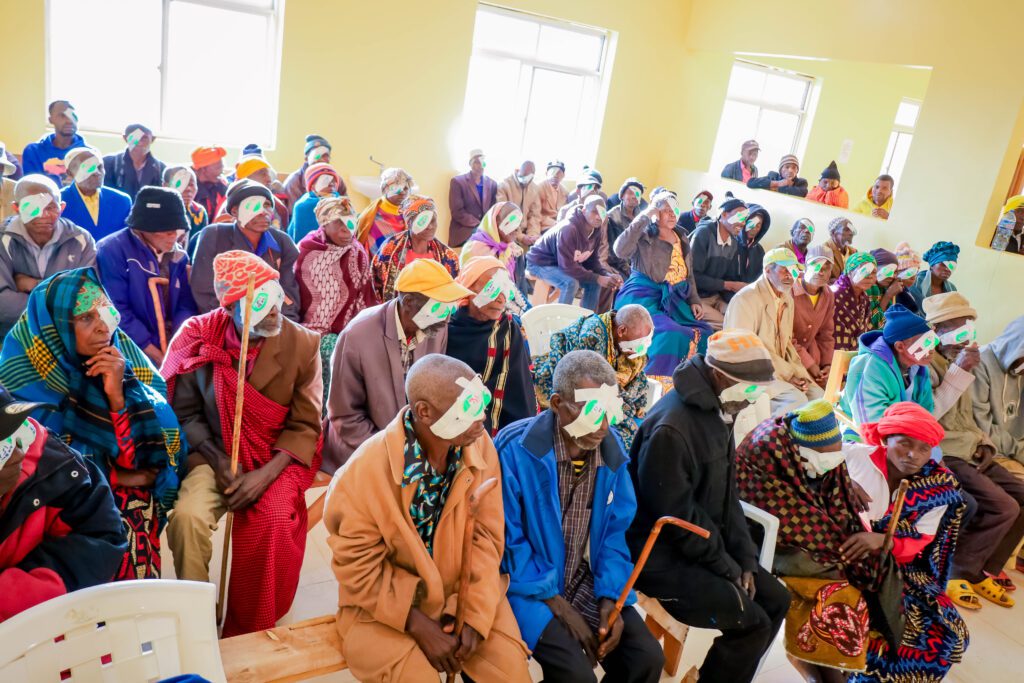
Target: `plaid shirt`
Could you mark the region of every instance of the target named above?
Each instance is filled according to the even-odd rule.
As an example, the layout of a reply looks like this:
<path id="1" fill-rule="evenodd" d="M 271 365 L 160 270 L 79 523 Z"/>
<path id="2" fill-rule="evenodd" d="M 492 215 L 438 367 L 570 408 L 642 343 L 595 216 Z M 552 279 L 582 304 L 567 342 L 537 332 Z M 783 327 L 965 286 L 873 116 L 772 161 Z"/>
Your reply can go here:
<path id="1" fill-rule="evenodd" d="M 557 425 L 554 442 L 566 561 L 564 569 L 565 585 L 562 596 L 582 615 L 596 632 L 599 622 L 599 612 L 594 591 L 594 581 L 589 562 L 589 543 L 591 514 L 597 467 L 603 464 L 599 450 L 580 453 L 580 460 L 571 460 L 562 430 Z"/>

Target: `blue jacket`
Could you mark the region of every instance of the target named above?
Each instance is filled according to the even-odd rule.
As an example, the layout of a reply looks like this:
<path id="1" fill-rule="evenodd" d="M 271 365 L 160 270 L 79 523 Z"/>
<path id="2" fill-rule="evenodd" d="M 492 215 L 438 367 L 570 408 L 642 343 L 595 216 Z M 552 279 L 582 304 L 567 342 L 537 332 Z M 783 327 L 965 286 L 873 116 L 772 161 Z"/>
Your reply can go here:
<path id="1" fill-rule="evenodd" d="M 287 233 L 293 240 L 297 244 L 308 234 L 316 230 L 319 226 L 315 214 L 315 209 L 321 197 L 310 190 L 299 198 L 292 209 L 290 222 L 287 229 Z M 340 196 L 337 192 L 333 196 Z"/>
<path id="2" fill-rule="evenodd" d="M 99 205 L 98 224 L 94 222 L 75 184 L 73 183 L 61 189 L 62 198 L 66 205 L 62 216 L 88 231 L 98 243 L 103 238 L 123 228 L 132 206 L 132 200 L 126 193 L 106 186 L 99 188 Z"/>
<path id="3" fill-rule="evenodd" d="M 120 326 L 142 350 L 150 344 L 160 349 L 160 341 L 154 304 L 148 285 L 149 278 L 159 276 L 160 270 L 155 253 L 129 228 L 124 228 L 101 240 L 97 246 L 97 263 L 102 283 L 122 317 Z M 165 286 L 158 289 L 163 295 L 164 318 L 171 322 L 166 331 L 167 341 L 187 318 L 197 314 L 197 308 L 187 278 L 189 260 L 184 250 L 177 248 L 169 268 L 169 295 Z"/>
<path id="4" fill-rule="evenodd" d="M 910 389 L 906 387 L 898 362 L 892 349 L 882 336 L 882 332 L 876 330 L 865 334 L 860 337 L 858 354 L 851 362 L 845 389 L 840 400 L 839 407 L 858 424 L 877 422 L 887 408 L 898 402 L 913 401 L 930 412 L 935 408 L 928 366 L 915 366 L 910 369 Z"/>
<path id="5" fill-rule="evenodd" d="M 64 178 L 64 157 L 69 150 L 77 147 L 86 146 L 85 140 L 79 135 L 74 136 L 69 147 L 65 148 L 59 148 L 54 145 L 55 134 L 51 133 L 34 143 L 30 143 L 24 148 L 22 158 L 23 174 L 37 173 L 47 175 L 60 187 Z"/>
<path id="6" fill-rule="evenodd" d="M 505 550 L 500 570 L 510 576 L 508 598 L 527 646 L 532 650 L 553 615 L 543 600 L 559 595 L 564 589 L 565 552 L 554 443 L 555 415 L 549 410 L 535 417 L 516 422 L 500 431 L 495 441 L 502 469 L 502 490 L 505 514 Z M 590 526 L 590 564 L 594 577 L 595 597 L 616 600 L 634 568 L 624 536 L 637 510 L 634 490 L 626 465 L 628 459 L 613 429 L 600 445 L 603 464 L 597 469 Z M 635 595 L 631 593 L 626 604 L 635 603 Z"/>

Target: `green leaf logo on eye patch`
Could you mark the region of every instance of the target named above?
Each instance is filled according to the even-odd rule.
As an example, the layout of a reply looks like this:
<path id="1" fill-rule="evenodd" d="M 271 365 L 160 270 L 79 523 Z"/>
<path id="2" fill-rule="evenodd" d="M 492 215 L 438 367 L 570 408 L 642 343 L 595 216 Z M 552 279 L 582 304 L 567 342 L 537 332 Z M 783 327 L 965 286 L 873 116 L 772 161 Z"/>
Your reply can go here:
<path id="1" fill-rule="evenodd" d="M 343 219 L 343 224 L 351 231 L 355 231 L 357 226 L 356 221 L 350 218 Z"/>
<path id="2" fill-rule="evenodd" d="M 958 333 L 955 337 L 955 341 L 958 343 L 965 341 L 969 336 L 969 331 L 965 330 Z"/>
<path id="3" fill-rule="evenodd" d="M 97 169 L 98 165 L 98 162 L 94 162 L 92 165 L 86 167 L 86 172 L 90 174 L 94 173 Z"/>
<path id="4" fill-rule="evenodd" d="M 466 398 L 463 402 L 462 407 L 462 411 L 470 416 L 475 418 L 482 413 L 486 406 L 483 395 L 473 395 Z"/>
<path id="5" fill-rule="evenodd" d="M 40 215 L 41 211 L 41 207 L 37 207 L 29 213 L 30 220 Z M 31 201 L 26 199 L 22 203 L 20 206 L 20 210 L 23 211 L 31 206 Z"/>
<path id="6" fill-rule="evenodd" d="M 418 215 L 415 220 L 415 228 L 422 230 L 429 224 L 431 217 L 425 212 Z"/>
<path id="7" fill-rule="evenodd" d="M 269 300 L 269 295 L 265 292 L 261 292 L 255 299 L 252 306 L 252 312 L 259 312 L 263 310 L 266 306 Z"/>
<path id="8" fill-rule="evenodd" d="M 437 302 L 431 307 L 430 311 L 432 314 L 437 315 L 439 309 L 442 305 L 441 302 Z"/>
<path id="9" fill-rule="evenodd" d="M 596 413 L 596 418 L 592 424 L 599 427 L 605 416 L 605 412 L 599 405 L 598 401 L 595 399 L 590 399 L 585 405 L 583 411 L 585 415 L 590 416 Z"/>
<path id="10" fill-rule="evenodd" d="M 181 188 L 183 183 L 183 179 L 178 178 L 180 179 L 175 180 L 174 185 L 175 189 L 179 189 Z"/>

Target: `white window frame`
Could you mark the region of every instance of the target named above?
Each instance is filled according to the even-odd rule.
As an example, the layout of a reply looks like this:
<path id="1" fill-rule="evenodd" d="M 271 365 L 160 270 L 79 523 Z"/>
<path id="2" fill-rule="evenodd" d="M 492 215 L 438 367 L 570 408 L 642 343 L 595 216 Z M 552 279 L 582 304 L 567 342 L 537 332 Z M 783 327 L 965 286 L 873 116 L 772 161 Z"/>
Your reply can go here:
<path id="1" fill-rule="evenodd" d="M 788 153 L 803 157 L 801 147 L 806 144 L 805 132 L 816 82 L 816 77 L 772 66 L 749 61 L 744 59 L 734 59 L 733 68 L 737 65 L 797 81 L 804 82 L 805 88 L 802 107 L 793 107 L 752 97 L 726 95 L 725 100 L 758 107 L 757 127 L 759 127 L 763 110 L 767 110 L 796 115 L 799 120 Z"/>
<path id="2" fill-rule="evenodd" d="M 923 104 L 923 100 L 907 97 L 903 97 L 899 104 L 912 104 L 917 106 L 918 112 L 913 126 L 900 125 L 894 121 L 890 134 L 890 142 L 887 142 L 887 147 L 884 154 L 879 175 L 891 175 L 891 169 L 893 161 L 893 156 L 898 145 L 900 136 L 907 135 L 911 136 L 910 144 L 912 145 L 916 127 L 916 123 L 920 116 L 920 111 Z"/>
<path id="3" fill-rule="evenodd" d="M 274 39 L 271 48 L 273 55 L 271 75 L 273 92 L 272 100 L 275 104 L 267 114 L 270 118 L 269 125 L 269 139 L 260 143 L 264 149 L 275 150 L 280 106 L 280 72 L 282 59 L 284 11 L 285 0 L 269 0 L 271 4 L 268 9 L 229 0 L 161 0 L 161 59 L 159 69 L 161 82 L 160 93 L 159 120 L 150 125 L 155 135 L 166 141 L 179 142 L 204 142 L 175 136 L 164 132 L 164 122 L 166 118 L 167 88 L 167 78 L 170 13 L 172 3 L 190 4 L 267 17 L 270 21 L 269 38 Z M 45 31 L 45 87 L 47 104 L 62 98 L 61 94 L 52 92 L 51 88 L 53 63 L 51 59 L 50 30 L 49 24 L 52 11 L 52 0 L 46 0 L 44 21 Z M 115 130 L 95 127 L 83 126 L 83 132 L 122 135 L 124 128 Z M 44 121 L 44 125 L 49 125 L 49 121 Z"/>

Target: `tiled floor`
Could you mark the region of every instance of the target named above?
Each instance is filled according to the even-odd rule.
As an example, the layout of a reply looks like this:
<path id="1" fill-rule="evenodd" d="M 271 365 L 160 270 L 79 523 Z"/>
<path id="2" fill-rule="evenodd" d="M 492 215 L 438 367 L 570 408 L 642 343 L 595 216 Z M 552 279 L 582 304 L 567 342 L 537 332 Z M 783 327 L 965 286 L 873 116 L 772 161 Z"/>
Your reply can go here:
<path id="1" fill-rule="evenodd" d="M 952 683 L 1000 683 L 1023 680 L 1021 671 L 1024 660 L 1024 594 L 1018 598 L 1023 603 L 1008 610 L 987 602 L 980 612 L 969 612 L 964 615 L 970 629 L 971 643 L 963 662 L 954 666 L 946 680 Z M 335 612 L 337 602 L 337 585 L 330 567 L 330 555 L 326 540 L 326 530 L 321 524 L 309 535 L 298 591 L 292 608 L 280 623 L 290 623 Z M 756 681 L 760 683 L 799 683 L 800 678 L 786 660 L 780 637 L 771 650 Z M 683 654 L 681 673 L 702 661 L 716 632 L 707 630 L 691 629 Z M 350 683 L 356 680 L 346 672 L 314 678 L 317 683 Z M 214 538 L 215 555 L 211 575 L 218 577 L 222 535 L 219 531 Z M 165 542 L 163 548 L 165 578 L 173 578 L 173 564 Z M 1017 594 L 1024 593 L 1024 574 L 1013 572 L 1012 576 L 1022 588 Z M 539 667 L 534 662 L 530 668 L 536 681 L 541 680 Z M 680 680 L 678 675 L 674 680 L 664 675 L 662 681 Z"/>

